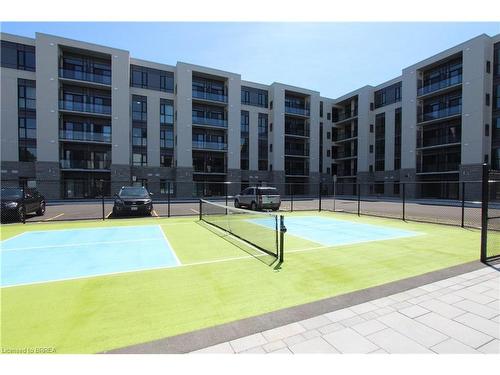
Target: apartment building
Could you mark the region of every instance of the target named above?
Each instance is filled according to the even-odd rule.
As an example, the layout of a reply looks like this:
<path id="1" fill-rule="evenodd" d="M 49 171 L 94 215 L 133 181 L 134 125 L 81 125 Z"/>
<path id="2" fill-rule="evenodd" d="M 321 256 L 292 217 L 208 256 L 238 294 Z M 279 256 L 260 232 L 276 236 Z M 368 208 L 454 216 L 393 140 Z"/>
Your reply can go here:
<path id="1" fill-rule="evenodd" d="M 251 184 L 264 183 L 280 186 L 282 193 L 313 194 L 319 182 L 330 183 L 334 181 L 347 193 L 359 182 L 374 182 L 372 194 L 399 195 L 399 183 L 407 181 L 464 181 L 478 179 L 483 161 L 500 169 L 500 35 L 491 37 L 484 34 L 404 69 L 400 76 L 377 86 L 366 86 L 335 99 L 320 96 L 319 92 L 275 82 L 267 85 L 242 80 L 240 74 L 179 62 L 175 66 L 135 59 L 128 51 L 37 33 L 34 39 L 3 33 L 1 37 L 1 177 L 3 181 L 16 181 L 21 185 L 36 186 L 50 198 L 92 198 L 103 192 L 110 195 L 123 185 L 140 184 L 161 195 L 167 193 L 167 182 L 176 182 L 176 196 L 221 195 L 226 187 L 219 182 L 232 181 L 229 193 L 234 193 Z M 415 195 L 453 198 L 458 188 L 429 184 L 427 190 L 410 192 Z"/>

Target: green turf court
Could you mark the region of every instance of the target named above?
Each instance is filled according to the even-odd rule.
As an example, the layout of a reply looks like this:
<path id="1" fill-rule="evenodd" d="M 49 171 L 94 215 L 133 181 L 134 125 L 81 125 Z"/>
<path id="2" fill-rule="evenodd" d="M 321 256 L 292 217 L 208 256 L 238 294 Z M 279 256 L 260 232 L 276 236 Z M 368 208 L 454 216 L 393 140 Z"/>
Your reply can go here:
<path id="1" fill-rule="evenodd" d="M 155 218 L 16 225 L 2 226 L 2 240 L 30 231 L 121 226 L 160 225 L 181 264 L 177 267 L 129 272 L 70 280 L 1 288 L 1 346 L 5 348 L 54 347 L 58 353 L 93 353 L 158 339 L 237 320 L 390 282 L 479 259 L 480 231 L 448 226 L 327 212 L 301 212 L 288 214 L 284 220 L 303 216 L 336 219 L 418 233 L 418 236 L 327 246 L 286 234 L 285 261 L 279 268 L 276 263 L 263 261 L 237 241 L 222 235 L 194 217 L 161 219 Z"/>

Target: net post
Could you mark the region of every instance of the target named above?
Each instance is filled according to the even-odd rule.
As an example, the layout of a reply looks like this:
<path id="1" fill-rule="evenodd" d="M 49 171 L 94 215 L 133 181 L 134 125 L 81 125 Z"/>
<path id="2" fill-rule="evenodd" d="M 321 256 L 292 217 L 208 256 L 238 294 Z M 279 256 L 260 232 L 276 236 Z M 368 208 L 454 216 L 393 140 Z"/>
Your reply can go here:
<path id="1" fill-rule="evenodd" d="M 361 188 L 360 183 L 357 183 L 357 215 L 360 216 L 360 199 L 361 195 L 360 188 Z"/>
<path id="2" fill-rule="evenodd" d="M 465 185 L 466 187 L 465 181 L 462 181 L 462 194 L 461 213 L 461 227 L 464 228 L 465 210 Z"/>
<path id="3" fill-rule="evenodd" d="M 489 170 L 487 164 L 483 164 L 482 173 L 482 188 L 481 223 L 481 246 L 480 261 L 485 262 L 487 258 L 487 237 L 488 215 L 488 202 L 489 188 L 488 184 L 489 176 Z"/>
<path id="4" fill-rule="evenodd" d="M 406 184 L 404 181 L 402 184 L 402 220 L 405 221 L 406 219 L 406 214 L 405 210 L 406 202 Z"/>
<path id="5" fill-rule="evenodd" d="M 199 219 L 201 222 L 202 218 L 202 199 L 199 199 Z"/>
<path id="6" fill-rule="evenodd" d="M 318 209 L 320 213 L 322 210 L 322 182 L 319 182 L 319 204 Z"/>
<path id="7" fill-rule="evenodd" d="M 279 216 L 280 224 L 280 228 L 279 226 L 280 232 L 280 237 L 279 256 L 279 262 L 282 263 L 283 263 L 284 259 L 284 236 L 286 232 L 286 228 L 284 222 L 284 216 L 282 215 Z"/>
<path id="8" fill-rule="evenodd" d="M 169 180 L 167 183 L 167 217 L 170 217 L 170 193 L 171 183 Z"/>

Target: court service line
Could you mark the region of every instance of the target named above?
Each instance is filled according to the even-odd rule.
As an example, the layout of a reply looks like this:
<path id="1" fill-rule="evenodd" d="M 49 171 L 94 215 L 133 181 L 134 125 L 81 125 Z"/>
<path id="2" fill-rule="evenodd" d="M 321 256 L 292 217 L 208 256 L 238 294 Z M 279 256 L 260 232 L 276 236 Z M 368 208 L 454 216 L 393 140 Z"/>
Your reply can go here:
<path id="1" fill-rule="evenodd" d="M 2 249 L 2 252 L 13 251 L 23 250 L 42 249 L 58 248 L 71 247 L 76 247 L 107 244 L 122 243 L 138 242 L 151 241 L 156 241 L 160 239 L 156 238 L 146 238 L 144 239 L 127 240 L 117 241 L 103 241 L 83 243 L 68 244 L 60 245 L 40 246 L 28 247 L 24 247 L 9 249 Z"/>
<path id="2" fill-rule="evenodd" d="M 42 220 L 42 221 L 46 222 L 44 221 L 50 221 L 59 217 L 63 216 L 64 214 L 65 213 L 60 213 L 62 214 L 59 214 L 53 217 Z"/>

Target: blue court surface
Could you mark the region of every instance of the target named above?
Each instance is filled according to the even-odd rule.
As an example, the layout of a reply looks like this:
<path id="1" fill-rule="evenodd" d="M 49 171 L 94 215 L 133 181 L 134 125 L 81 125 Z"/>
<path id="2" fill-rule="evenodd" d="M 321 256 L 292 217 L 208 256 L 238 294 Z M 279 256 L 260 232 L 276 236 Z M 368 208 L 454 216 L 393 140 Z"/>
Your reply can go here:
<path id="1" fill-rule="evenodd" d="M 285 225 L 287 229 L 287 234 L 305 239 L 326 246 L 334 246 L 352 244 L 371 241 L 376 241 L 408 237 L 420 235 L 420 233 L 392 228 L 360 223 L 344 220 L 340 220 L 331 218 L 311 217 L 301 216 L 303 217 L 285 217 Z M 251 222 L 274 229 L 267 219 L 252 219 Z"/>
<path id="2" fill-rule="evenodd" d="M 0 277 L 1 287 L 94 276 L 122 272 L 142 270 L 161 267 L 172 267 L 180 264 L 160 226 L 156 225 L 149 226 L 134 226 L 43 231 L 37 231 L 27 232 L 1 242 L 1 273 Z"/>

